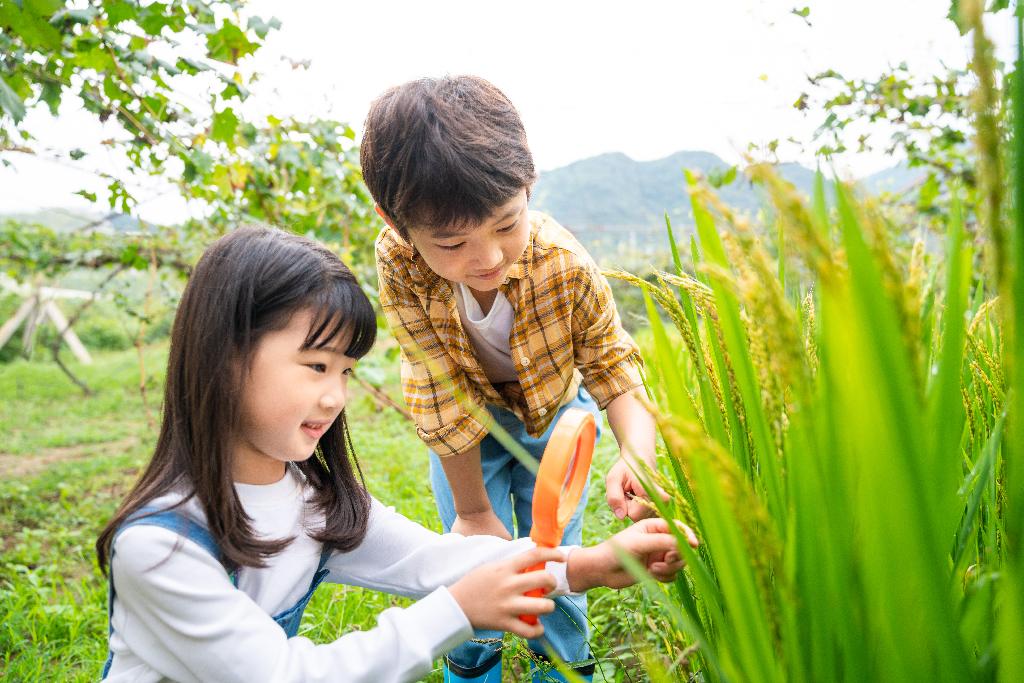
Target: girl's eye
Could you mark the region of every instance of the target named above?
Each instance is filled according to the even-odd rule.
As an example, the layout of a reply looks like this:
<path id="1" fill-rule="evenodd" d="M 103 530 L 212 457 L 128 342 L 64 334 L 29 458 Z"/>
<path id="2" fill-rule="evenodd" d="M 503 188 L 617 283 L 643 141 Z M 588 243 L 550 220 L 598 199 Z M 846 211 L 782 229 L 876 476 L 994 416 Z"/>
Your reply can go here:
<path id="1" fill-rule="evenodd" d="M 441 249 L 445 250 L 452 251 L 456 250 L 462 247 L 466 243 L 461 243 L 454 245 L 438 245 Z"/>
<path id="2" fill-rule="evenodd" d="M 354 368 L 348 368 L 343 371 L 343 375 L 350 376 L 352 376 L 354 372 Z"/>
<path id="3" fill-rule="evenodd" d="M 309 369 L 310 367 L 313 371 L 321 374 L 326 372 L 327 368 L 326 364 L 320 363 L 308 364 Z"/>
<path id="4" fill-rule="evenodd" d="M 513 224 L 500 229 L 496 232 L 503 233 L 507 233 L 511 231 L 515 228 L 517 224 Z"/>

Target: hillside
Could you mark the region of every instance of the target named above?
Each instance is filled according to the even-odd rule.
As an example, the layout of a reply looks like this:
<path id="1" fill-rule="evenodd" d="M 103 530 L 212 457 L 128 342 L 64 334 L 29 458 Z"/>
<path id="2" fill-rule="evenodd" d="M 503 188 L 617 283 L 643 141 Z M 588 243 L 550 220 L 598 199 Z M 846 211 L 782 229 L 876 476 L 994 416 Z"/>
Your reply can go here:
<path id="1" fill-rule="evenodd" d="M 574 232 L 589 249 L 599 256 L 606 256 L 661 251 L 665 245 L 664 214 L 668 213 L 680 239 L 692 231 L 693 221 L 683 174 L 684 169 L 698 170 L 706 176 L 727 170 L 730 165 L 712 153 L 700 151 L 681 151 L 661 159 L 650 161 L 636 161 L 621 153 L 609 153 L 589 158 L 540 174 L 531 201 L 532 208 L 549 213 Z M 762 206 L 763 198 L 759 190 L 740 176 L 730 184 L 717 190 L 722 199 L 736 209 L 752 213 Z M 893 191 L 912 183 L 920 174 L 901 165 L 861 179 L 862 185 L 870 192 Z M 810 194 L 815 172 L 793 162 L 778 165 L 779 173 L 806 194 Z"/>

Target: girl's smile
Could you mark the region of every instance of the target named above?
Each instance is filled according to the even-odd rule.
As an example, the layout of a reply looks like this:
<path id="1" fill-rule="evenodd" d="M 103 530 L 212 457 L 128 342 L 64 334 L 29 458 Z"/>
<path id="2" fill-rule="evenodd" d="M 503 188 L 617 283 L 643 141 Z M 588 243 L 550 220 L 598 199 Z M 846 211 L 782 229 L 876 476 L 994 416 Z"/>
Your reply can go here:
<path id="1" fill-rule="evenodd" d="M 302 431 L 315 441 L 318 441 L 321 436 L 325 433 L 333 421 L 328 422 L 303 422 L 301 426 Z"/>

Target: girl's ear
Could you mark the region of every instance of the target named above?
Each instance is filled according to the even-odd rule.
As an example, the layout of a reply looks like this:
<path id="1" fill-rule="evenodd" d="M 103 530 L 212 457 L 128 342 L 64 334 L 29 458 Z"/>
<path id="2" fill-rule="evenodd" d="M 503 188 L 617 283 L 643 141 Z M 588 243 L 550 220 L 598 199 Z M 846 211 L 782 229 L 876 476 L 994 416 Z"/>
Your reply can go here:
<path id="1" fill-rule="evenodd" d="M 396 229 L 392 220 L 387 216 L 383 210 L 379 205 L 375 205 L 375 209 L 378 215 L 385 221 L 387 225 L 393 229 Z"/>

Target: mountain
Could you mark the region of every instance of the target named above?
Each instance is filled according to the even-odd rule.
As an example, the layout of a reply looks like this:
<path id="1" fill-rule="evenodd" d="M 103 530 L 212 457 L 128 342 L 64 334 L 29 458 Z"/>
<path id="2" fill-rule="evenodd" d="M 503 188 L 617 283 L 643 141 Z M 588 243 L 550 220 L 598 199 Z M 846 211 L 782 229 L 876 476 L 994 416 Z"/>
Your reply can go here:
<path id="1" fill-rule="evenodd" d="M 683 168 L 695 169 L 707 174 L 726 170 L 728 165 L 715 155 L 704 152 L 680 152 L 662 159 L 640 163 L 621 153 L 609 153 L 586 159 L 541 174 L 532 194 L 532 206 L 554 216 L 565 225 L 583 229 L 618 228 L 631 228 L 661 221 L 665 210 L 674 218 L 689 215 L 688 202 L 684 187 Z"/>
<path id="2" fill-rule="evenodd" d="M 693 231 L 693 219 L 683 169 L 698 170 L 706 177 L 725 172 L 731 166 L 712 153 L 700 151 L 681 151 L 661 159 L 650 161 L 636 161 L 621 153 L 608 153 L 575 162 L 563 167 L 541 173 L 531 196 L 531 207 L 548 213 L 572 231 L 595 256 L 620 256 L 632 253 L 660 253 L 666 248 L 665 213 L 671 219 L 677 240 L 685 240 Z M 739 174 L 733 182 L 717 189 L 718 196 L 728 205 L 742 212 L 753 214 L 764 205 L 764 194 Z M 920 172 L 899 165 L 860 180 L 867 192 L 896 191 L 912 184 L 922 176 Z M 809 197 L 812 191 L 815 172 L 796 163 L 784 163 L 777 166 L 778 173 Z"/>
<path id="3" fill-rule="evenodd" d="M 142 229 L 140 222 L 132 216 L 115 212 L 104 213 L 88 212 L 57 207 L 53 207 L 30 212 L 0 213 L 0 220 L 8 219 L 27 224 L 38 224 L 43 225 L 57 232 L 73 232 L 87 229 L 93 231 L 112 233 L 136 232 Z"/>
<path id="4" fill-rule="evenodd" d="M 860 184 L 870 193 L 877 194 L 884 192 L 899 194 L 904 192 L 923 181 L 927 172 L 919 168 L 910 168 L 905 164 L 900 164 L 866 177 L 860 180 Z"/>

